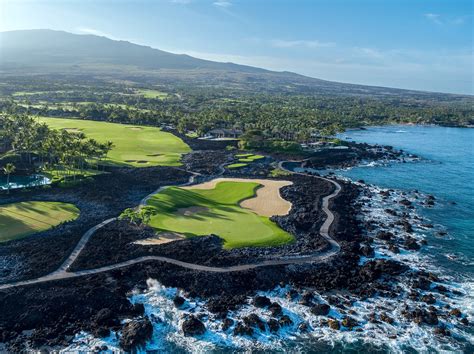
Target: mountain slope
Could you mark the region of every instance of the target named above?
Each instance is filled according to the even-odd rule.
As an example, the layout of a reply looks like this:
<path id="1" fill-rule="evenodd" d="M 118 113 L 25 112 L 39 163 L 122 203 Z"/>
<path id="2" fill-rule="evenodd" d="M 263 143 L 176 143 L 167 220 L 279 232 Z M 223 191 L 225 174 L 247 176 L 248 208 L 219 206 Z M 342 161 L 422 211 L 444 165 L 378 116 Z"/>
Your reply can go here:
<path id="1" fill-rule="evenodd" d="M 117 41 L 94 35 L 78 35 L 62 31 L 44 30 L 25 30 L 21 31 L 0 32 L 0 65 L 8 66 L 21 65 L 35 66 L 50 65 L 58 65 L 103 64 L 130 65 L 145 69 L 180 69 L 184 70 L 199 69 L 229 70 L 251 72 L 263 72 L 267 70 L 229 63 L 220 63 L 194 58 L 190 56 L 174 54 L 149 47 L 135 44 L 125 41 Z"/>
<path id="2" fill-rule="evenodd" d="M 161 83 L 201 88 L 234 89 L 247 92 L 290 93 L 301 94 L 375 96 L 431 98 L 435 96 L 439 98 L 453 97 L 453 95 L 341 83 L 312 78 L 289 72 L 278 72 L 232 63 L 223 63 L 200 59 L 185 55 L 178 55 L 149 47 L 93 35 L 79 35 L 66 32 L 42 29 L 0 32 L 0 74 L 6 77 L 17 77 L 34 75 L 38 77 L 59 75 L 73 80 L 85 77 L 102 80 L 125 80 L 146 84 Z"/>

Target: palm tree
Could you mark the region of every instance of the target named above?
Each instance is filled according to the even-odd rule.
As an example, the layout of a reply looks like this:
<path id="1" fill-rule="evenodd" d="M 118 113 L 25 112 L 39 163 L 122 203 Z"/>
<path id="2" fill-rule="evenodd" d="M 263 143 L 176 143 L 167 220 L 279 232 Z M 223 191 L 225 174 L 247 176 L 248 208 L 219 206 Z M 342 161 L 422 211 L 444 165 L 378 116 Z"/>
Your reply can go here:
<path id="1" fill-rule="evenodd" d="M 3 168 L 4 173 L 7 177 L 7 193 L 9 193 L 10 189 L 9 181 L 10 179 L 10 174 L 15 172 L 16 168 L 12 163 L 7 163 Z"/>
<path id="2" fill-rule="evenodd" d="M 105 156 L 107 159 L 108 154 L 110 151 L 111 150 L 115 147 L 114 143 L 111 141 L 107 141 L 105 144 Z"/>

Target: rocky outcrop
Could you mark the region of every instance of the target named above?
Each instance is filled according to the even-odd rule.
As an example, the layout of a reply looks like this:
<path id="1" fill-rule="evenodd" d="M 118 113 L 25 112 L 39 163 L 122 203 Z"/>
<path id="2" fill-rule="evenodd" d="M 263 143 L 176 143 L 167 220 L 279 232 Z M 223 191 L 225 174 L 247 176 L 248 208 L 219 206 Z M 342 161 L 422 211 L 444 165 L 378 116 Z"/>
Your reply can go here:
<path id="1" fill-rule="evenodd" d="M 310 310 L 313 315 L 321 316 L 325 316 L 329 314 L 330 308 L 330 306 L 326 304 L 317 304 L 312 307 L 311 308 Z"/>
<path id="2" fill-rule="evenodd" d="M 253 301 L 253 305 L 260 308 L 267 307 L 271 305 L 271 302 L 269 298 L 265 296 L 256 296 Z"/>
<path id="3" fill-rule="evenodd" d="M 147 341 L 151 338 L 153 331 L 153 326 L 148 318 L 145 318 L 141 320 L 133 320 L 125 324 L 121 331 L 122 333 L 120 340 L 120 347 L 126 351 L 132 351 L 132 350 L 145 345 L 146 341 Z"/>
<path id="4" fill-rule="evenodd" d="M 191 315 L 184 320 L 182 324 L 182 329 L 183 333 L 187 336 L 192 336 L 201 335 L 205 333 L 206 331 L 205 325 L 196 317 L 192 315 Z"/>

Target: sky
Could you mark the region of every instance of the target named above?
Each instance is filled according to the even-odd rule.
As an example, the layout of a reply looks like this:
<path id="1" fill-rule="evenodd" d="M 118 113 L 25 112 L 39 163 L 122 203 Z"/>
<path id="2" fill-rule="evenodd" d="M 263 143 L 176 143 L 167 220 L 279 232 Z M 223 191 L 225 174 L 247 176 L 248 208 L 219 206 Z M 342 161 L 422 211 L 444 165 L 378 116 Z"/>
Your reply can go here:
<path id="1" fill-rule="evenodd" d="M 250 65 L 278 71 L 291 71 L 313 77 L 334 81 L 431 91 L 474 94 L 473 17 L 473 0 L 467 0 L 133 0 L 0 0 L 0 31 L 46 28 L 67 31 L 80 34 L 94 34 L 141 44 L 176 53 L 184 53 L 206 59 Z"/>

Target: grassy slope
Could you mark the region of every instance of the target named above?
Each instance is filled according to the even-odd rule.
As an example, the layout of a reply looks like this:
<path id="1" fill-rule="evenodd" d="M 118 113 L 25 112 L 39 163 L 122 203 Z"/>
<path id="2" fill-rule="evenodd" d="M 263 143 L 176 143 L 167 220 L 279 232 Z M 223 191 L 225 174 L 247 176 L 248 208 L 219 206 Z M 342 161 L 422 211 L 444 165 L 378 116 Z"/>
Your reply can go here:
<path id="1" fill-rule="evenodd" d="M 255 190 L 259 187 L 259 183 L 229 182 L 219 182 L 214 189 L 205 190 L 197 189 L 182 189 L 178 187 L 170 187 L 155 195 L 148 201 L 148 205 L 152 206 L 157 209 L 157 214 L 150 220 L 150 225 L 158 231 L 172 231 L 184 234 L 188 236 L 197 236 L 215 234 L 224 239 L 224 248 L 232 248 L 250 246 L 275 246 L 284 244 L 292 241 L 293 237 L 266 217 L 260 216 L 249 210 L 240 207 L 239 202 L 255 195 Z M 181 208 L 193 207 L 198 206 L 208 208 L 204 211 L 200 211 L 189 216 L 185 216 L 176 212 Z"/>
<path id="2" fill-rule="evenodd" d="M 47 123 L 50 127 L 58 129 L 64 128 L 77 129 L 85 133 L 89 138 L 93 138 L 102 142 L 109 140 L 115 144 L 115 148 L 109 153 L 108 162 L 119 165 L 128 165 L 141 167 L 158 165 L 173 166 L 179 166 L 181 155 L 192 150 L 182 140 L 170 133 L 164 132 L 158 128 L 152 127 L 141 127 L 112 123 L 73 119 L 47 118 L 41 117 L 39 120 Z M 147 161 L 147 163 L 139 163 L 136 161 Z"/>
<path id="3" fill-rule="evenodd" d="M 0 242 L 3 242 L 23 237 L 33 233 L 43 231 L 53 227 L 63 222 L 76 219 L 79 215 L 79 209 L 72 204 L 57 202 L 45 202 L 31 201 L 9 204 L 0 206 Z"/>

